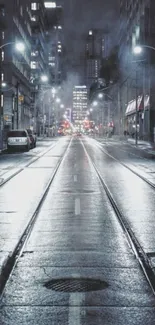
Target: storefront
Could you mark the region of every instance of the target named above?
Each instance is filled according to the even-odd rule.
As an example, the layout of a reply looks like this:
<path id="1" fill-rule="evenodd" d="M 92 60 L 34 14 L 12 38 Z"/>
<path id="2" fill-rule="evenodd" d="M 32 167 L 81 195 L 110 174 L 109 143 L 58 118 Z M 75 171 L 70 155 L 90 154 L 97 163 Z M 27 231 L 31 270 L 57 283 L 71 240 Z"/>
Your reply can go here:
<path id="1" fill-rule="evenodd" d="M 137 115 L 137 127 L 138 137 L 141 139 L 145 139 L 146 141 L 149 133 L 149 112 L 150 100 L 148 95 L 143 96 L 143 95 L 140 96 L 138 96 L 137 102 L 136 104 L 136 99 L 133 100 L 129 102 L 126 109 L 125 116 L 126 124 L 125 122 L 126 127 L 126 131 L 130 134 L 128 135 L 134 136 L 136 131 L 136 113 Z"/>

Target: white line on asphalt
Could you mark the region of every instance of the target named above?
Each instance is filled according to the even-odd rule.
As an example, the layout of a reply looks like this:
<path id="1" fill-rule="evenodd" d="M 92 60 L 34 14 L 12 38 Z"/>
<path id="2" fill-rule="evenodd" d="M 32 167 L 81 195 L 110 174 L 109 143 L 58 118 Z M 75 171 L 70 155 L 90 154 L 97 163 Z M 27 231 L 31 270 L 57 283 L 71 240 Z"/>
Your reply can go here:
<path id="1" fill-rule="evenodd" d="M 77 175 L 74 175 L 74 182 L 77 182 Z"/>
<path id="2" fill-rule="evenodd" d="M 80 209 L 81 211 L 80 204 L 80 198 L 75 198 L 75 215 L 80 215 Z"/>
<path id="3" fill-rule="evenodd" d="M 85 294 L 76 292 L 77 293 L 72 293 L 70 294 L 69 303 L 69 312 L 68 321 L 68 325 L 80 325 L 81 321 L 81 308 L 82 302 L 84 298 L 84 295 Z"/>

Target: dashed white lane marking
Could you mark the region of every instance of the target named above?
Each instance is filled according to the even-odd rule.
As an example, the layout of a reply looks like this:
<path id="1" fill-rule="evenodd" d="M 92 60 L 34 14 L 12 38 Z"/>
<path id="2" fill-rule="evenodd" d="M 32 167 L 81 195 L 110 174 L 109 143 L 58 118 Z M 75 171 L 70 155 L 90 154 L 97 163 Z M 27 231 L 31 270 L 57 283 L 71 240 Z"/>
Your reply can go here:
<path id="1" fill-rule="evenodd" d="M 81 321 L 81 307 L 84 296 L 82 293 L 75 292 L 77 293 L 72 293 L 70 294 L 69 303 L 69 310 L 68 321 L 68 325 L 80 325 Z"/>
<path id="2" fill-rule="evenodd" d="M 80 203 L 80 198 L 75 198 L 75 215 L 80 215 L 81 210 Z"/>
<path id="3" fill-rule="evenodd" d="M 74 175 L 74 182 L 77 182 L 77 175 Z"/>

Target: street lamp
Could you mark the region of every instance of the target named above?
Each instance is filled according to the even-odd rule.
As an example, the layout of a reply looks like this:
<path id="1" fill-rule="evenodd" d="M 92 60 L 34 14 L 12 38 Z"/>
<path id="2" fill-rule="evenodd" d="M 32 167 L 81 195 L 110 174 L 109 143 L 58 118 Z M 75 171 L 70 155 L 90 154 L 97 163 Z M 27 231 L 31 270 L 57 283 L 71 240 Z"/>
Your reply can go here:
<path id="1" fill-rule="evenodd" d="M 93 106 L 97 106 L 98 104 L 97 100 L 96 102 L 95 100 L 93 103 Z"/>
<path id="2" fill-rule="evenodd" d="M 56 103 L 60 103 L 61 99 L 60 101 L 60 98 L 56 98 Z"/>
<path id="3" fill-rule="evenodd" d="M 15 43 L 15 47 L 17 51 L 22 52 L 24 52 L 25 48 L 25 44 L 22 42 L 17 42 L 19 43 Z"/>
<path id="4" fill-rule="evenodd" d="M 48 76 L 46 75 L 42 75 L 41 77 L 41 81 L 46 83 L 48 80 Z"/>
<path id="5" fill-rule="evenodd" d="M 103 98 L 103 94 L 101 93 L 99 93 L 98 96 L 98 98 L 102 99 Z"/>
<path id="6" fill-rule="evenodd" d="M 1 85 L 1 87 L 5 88 L 7 85 L 7 83 L 6 82 L 2 82 Z"/>
<path id="7" fill-rule="evenodd" d="M 135 46 L 133 49 L 133 53 L 137 55 L 142 53 L 142 47 L 140 46 Z"/>
<path id="8" fill-rule="evenodd" d="M 143 50 L 143 48 L 148 48 L 154 50 L 155 50 L 155 47 L 154 47 L 147 45 L 136 45 L 133 49 L 133 53 L 139 55 L 137 54 L 141 54 Z"/>
<path id="9" fill-rule="evenodd" d="M 25 44 L 22 42 L 8 42 L 0 46 L 0 50 L 1 49 L 8 45 L 14 44 L 17 51 L 22 52 L 25 50 Z"/>

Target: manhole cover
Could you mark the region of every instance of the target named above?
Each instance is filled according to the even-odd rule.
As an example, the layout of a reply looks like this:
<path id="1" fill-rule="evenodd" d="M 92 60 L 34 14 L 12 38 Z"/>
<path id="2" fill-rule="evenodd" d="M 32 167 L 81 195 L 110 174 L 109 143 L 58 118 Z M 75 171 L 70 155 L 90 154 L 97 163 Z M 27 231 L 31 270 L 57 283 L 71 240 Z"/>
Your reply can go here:
<path id="1" fill-rule="evenodd" d="M 108 287 L 108 285 L 106 282 L 96 279 L 78 278 L 67 278 L 61 279 L 63 278 L 59 279 L 54 279 L 45 283 L 44 285 L 47 289 L 51 289 L 55 291 L 64 292 L 85 292 L 102 290 Z"/>

